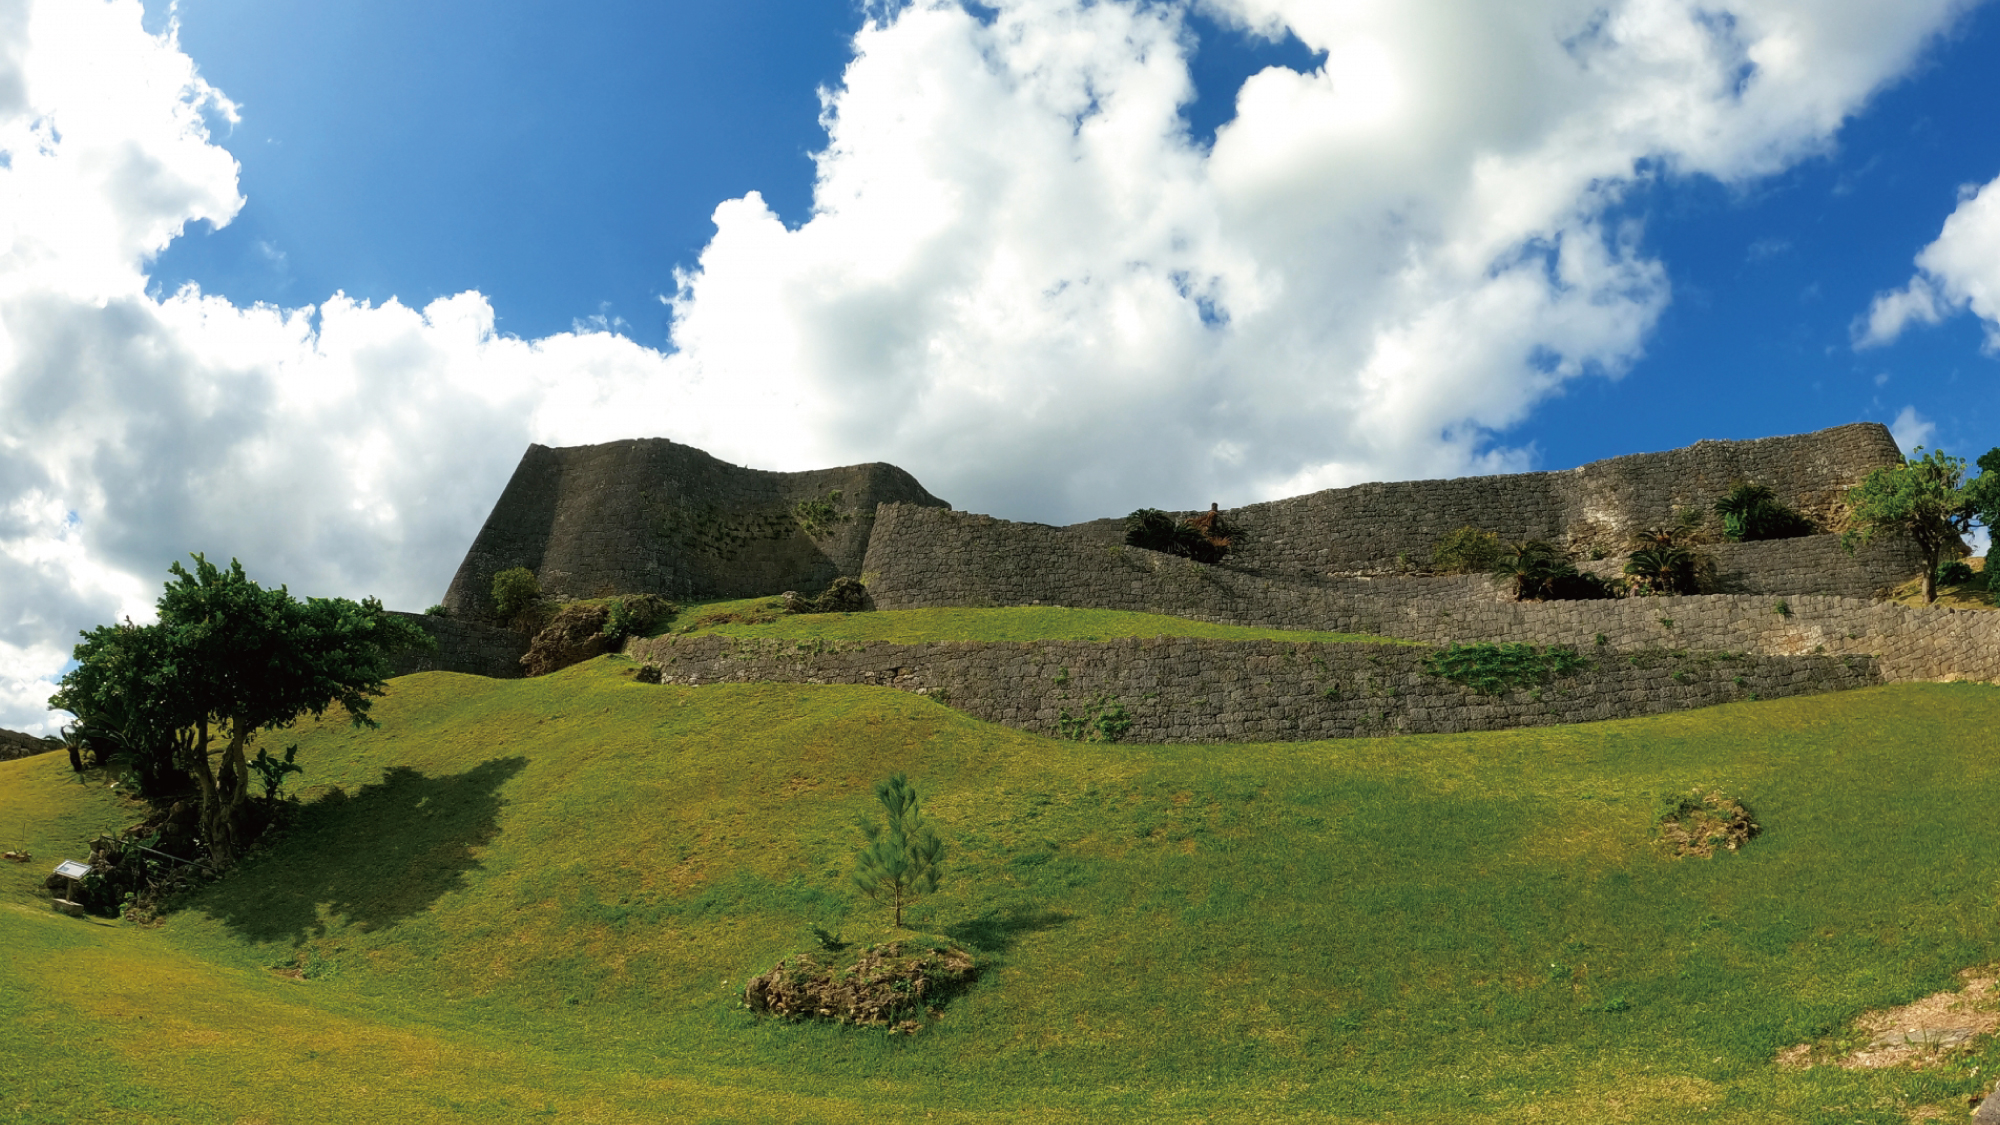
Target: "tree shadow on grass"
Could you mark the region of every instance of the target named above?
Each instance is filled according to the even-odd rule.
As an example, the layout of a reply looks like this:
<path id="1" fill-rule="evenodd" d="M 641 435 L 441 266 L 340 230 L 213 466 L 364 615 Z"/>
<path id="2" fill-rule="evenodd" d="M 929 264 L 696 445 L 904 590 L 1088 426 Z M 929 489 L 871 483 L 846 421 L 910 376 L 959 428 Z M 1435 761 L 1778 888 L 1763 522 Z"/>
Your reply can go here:
<path id="1" fill-rule="evenodd" d="M 221 921 L 236 934 L 255 941 L 300 940 L 325 930 L 320 908 L 363 931 L 388 927 L 423 911 L 443 895 L 465 885 L 468 873 L 481 867 L 473 852 L 497 836 L 501 785 L 527 766 L 525 757 L 490 760 L 459 774 L 434 778 L 402 765 L 385 770 L 382 779 L 349 795 L 337 790 L 304 806 L 268 851 L 245 862 L 231 876 L 199 893 L 188 906 Z"/>
<path id="2" fill-rule="evenodd" d="M 1007 952 L 1020 936 L 1056 928 L 1072 920 L 1073 916 L 1067 913 L 1015 906 L 1005 911 L 989 910 L 973 918 L 945 927 L 942 932 L 959 943 L 978 952 L 999 954 Z"/>

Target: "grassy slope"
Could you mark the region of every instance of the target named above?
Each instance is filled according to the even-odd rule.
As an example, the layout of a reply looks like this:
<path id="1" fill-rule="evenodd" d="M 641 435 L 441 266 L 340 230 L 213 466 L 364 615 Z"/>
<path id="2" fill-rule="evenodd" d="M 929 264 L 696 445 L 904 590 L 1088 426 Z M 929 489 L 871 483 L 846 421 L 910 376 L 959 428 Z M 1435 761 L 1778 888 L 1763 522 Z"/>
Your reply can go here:
<path id="1" fill-rule="evenodd" d="M 972 640 L 996 642 L 1047 640 L 1101 641 L 1124 638 L 1165 636 L 1245 640 L 1404 643 L 1373 636 L 1304 630 L 1287 630 L 1220 625 L 1169 616 L 1124 611 L 1055 607 L 947 608 L 781 616 L 778 599 L 758 598 L 693 605 L 684 609 L 660 631 L 798 640 L 915 642 Z"/>
<path id="2" fill-rule="evenodd" d="M 330 726 L 299 732 L 308 781 L 345 792 L 313 803 L 285 841 L 157 929 L 54 918 L 31 887 L 76 841 L 134 818 L 102 790 L 71 782 L 59 756 L 0 765 L 0 828 L 37 852 L 33 867 L 0 869 L 0 1011 L 14 1065 L 0 1069 L 0 1120 L 632 1119 L 674 1110 L 700 1120 L 997 1119 L 1004 1116 L 1437 1121 L 1902 1121 L 1901 1105 L 1950 1104 L 1981 1086 L 1965 1067 L 1930 1075 L 1776 1071 L 1776 1049 L 1947 984 L 1953 970 L 2000 957 L 1994 881 L 2000 826 L 1986 809 L 2000 688 L 1916 684 L 1574 728 L 1270 746 L 1112 747 L 1059 743 L 984 724 L 888 689 L 757 685 L 683 689 L 634 685 L 609 657 L 539 680 L 503 683 L 434 672 L 397 681 L 373 732 Z M 745 977 L 806 946 L 809 921 L 866 941 L 881 934 L 879 911 L 851 899 L 842 876 L 871 781 L 897 768 L 910 771 L 955 850 L 953 883 L 912 921 L 972 943 L 993 960 L 987 979 L 919 1037 L 759 1023 L 730 1004 Z M 1769 830 L 1742 855 L 1675 863 L 1648 845 L 1654 795 L 1714 783 L 1744 796 Z M 310 964 L 315 980 L 291 980 L 268 965 Z M 91 1081 L 68 1077 L 79 1052 L 91 1059 Z"/>

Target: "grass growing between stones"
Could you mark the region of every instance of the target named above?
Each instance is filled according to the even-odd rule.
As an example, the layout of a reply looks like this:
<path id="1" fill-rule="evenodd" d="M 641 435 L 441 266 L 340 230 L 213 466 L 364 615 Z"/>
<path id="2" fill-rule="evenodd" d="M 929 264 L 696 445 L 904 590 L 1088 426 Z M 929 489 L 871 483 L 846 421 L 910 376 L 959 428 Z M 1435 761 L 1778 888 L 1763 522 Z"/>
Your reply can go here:
<path id="1" fill-rule="evenodd" d="M 926 641 L 1022 642 L 1043 640 L 1092 641 L 1163 636 L 1234 640 L 1269 640 L 1338 643 L 1414 643 L 1360 634 L 1231 626 L 1164 615 L 1123 611 L 1042 606 L 991 608 L 946 608 L 822 614 L 782 615 L 779 599 L 759 598 L 688 606 L 661 632 L 785 639 L 911 643 Z"/>
<path id="2" fill-rule="evenodd" d="M 0 1014 L 11 1064 L 0 1071 L 0 1120 L 1001 1120 L 1343 1120 L 1361 1122 L 1899 1122 L 1925 1104 L 1959 1115 L 2000 1066 L 1992 1044 L 1933 1071 L 1780 1070 L 1780 1048 L 1839 1035 L 1853 1016 L 1949 988 L 1956 970 L 2000 959 L 2000 827 L 1978 795 L 1993 790 L 2000 688 L 1913 684 L 1576 727 L 1308 744 L 1185 747 L 1073 745 L 1010 731 L 890 689 L 780 685 L 655 688 L 631 682 L 629 662 L 607 657 L 537 680 L 501 682 L 434 672 L 396 680 L 371 732 L 329 724 L 296 731 L 315 797 L 287 837 L 154 928 L 55 917 L 32 889 L 71 843 L 137 818 L 100 787 L 75 783 L 59 755 L 0 765 L 0 819 L 37 852 L 32 868 L 0 868 Z M 757 1021 L 734 1005 L 744 979 L 813 944 L 815 923 L 859 944 L 890 937 L 882 910 L 851 895 L 844 874 L 875 779 L 907 770 L 952 849 L 947 887 L 910 912 L 914 929 L 963 942 L 987 962 L 982 979 L 917 1036 Z M 1764 832 L 1740 853 L 1677 861 L 1656 842 L 1655 797 L 1719 787 L 1752 807 Z"/>

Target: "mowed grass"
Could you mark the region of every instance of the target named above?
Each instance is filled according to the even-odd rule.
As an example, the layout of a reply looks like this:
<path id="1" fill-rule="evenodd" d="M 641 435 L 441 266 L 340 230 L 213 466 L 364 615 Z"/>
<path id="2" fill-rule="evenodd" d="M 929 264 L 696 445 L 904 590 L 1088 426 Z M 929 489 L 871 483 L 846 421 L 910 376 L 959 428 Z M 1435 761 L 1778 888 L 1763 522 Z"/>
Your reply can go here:
<path id="1" fill-rule="evenodd" d="M 1948 987 L 1956 970 L 2000 959 L 2000 821 L 1989 812 L 2000 689 L 1977 685 L 1907 685 L 1590 726 L 1310 744 L 1185 747 L 1079 745 L 1008 731 L 890 689 L 793 685 L 644 686 L 613 656 L 529 682 L 428 673 L 395 681 L 373 732 L 329 724 L 295 732 L 317 795 L 285 838 L 157 927 L 57 918 L 32 887 L 92 833 L 137 819 L 102 788 L 73 782 L 60 755 L 0 766 L 0 826 L 37 850 L 32 867 L 0 869 L 0 1004 L 11 1064 L 0 1071 L 0 1120 L 1330 1120 L 1364 1122 L 1902 1122 L 1919 1105 L 1960 1117 L 2000 1064 L 1990 1044 L 1943 1071 L 1781 1071 L 1772 1058 L 1785 1045 L 1836 1034 L 1855 1014 Z M 745 978 L 810 945 L 813 922 L 865 943 L 888 935 L 882 911 L 851 893 L 844 875 L 874 780 L 907 770 L 953 849 L 948 889 L 912 912 L 915 929 L 957 937 L 987 959 L 986 976 L 918 1036 L 757 1021 L 734 1004 Z M 1767 830 L 1741 854 L 1675 861 L 1651 842 L 1655 797 L 1701 785 L 1740 795 Z"/>
<path id="2" fill-rule="evenodd" d="M 1021 642 L 1042 640 L 1092 641 L 1163 636 L 1242 640 L 1278 640 L 1296 642 L 1414 643 L 1361 634 L 1232 626 L 1148 613 L 1046 606 L 987 608 L 947 608 L 794 615 L 784 614 L 778 598 L 755 598 L 690 605 L 664 626 L 662 632 L 801 640 L 894 642 L 951 641 Z"/>

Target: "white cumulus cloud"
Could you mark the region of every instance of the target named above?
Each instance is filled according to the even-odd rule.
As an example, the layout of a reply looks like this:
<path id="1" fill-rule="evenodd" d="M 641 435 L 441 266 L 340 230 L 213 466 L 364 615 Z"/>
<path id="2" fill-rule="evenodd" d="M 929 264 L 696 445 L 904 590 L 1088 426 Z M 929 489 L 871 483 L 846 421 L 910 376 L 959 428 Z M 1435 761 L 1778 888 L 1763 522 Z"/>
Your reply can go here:
<path id="1" fill-rule="evenodd" d="M 1185 2 L 1000 0 L 973 13 L 948 0 L 875 7 L 839 85 L 827 91 L 812 214 L 788 227 L 754 193 L 718 204 L 714 239 L 678 278 L 670 352 L 641 348 L 585 315 L 571 332 L 531 341 L 498 334 L 489 301 L 474 291 L 415 307 L 332 296 L 301 307 L 241 306 L 213 293 L 148 291 L 147 264 L 191 222 L 227 223 L 244 204 L 220 129 L 238 114 L 173 37 L 144 33 L 138 0 L 0 0 L 0 726 L 47 730 L 41 703 L 77 628 L 147 611 L 169 561 L 191 550 L 241 557 L 254 576 L 308 593 L 374 594 L 407 609 L 435 600 L 524 446 L 668 435 L 741 463 L 780 469 L 891 459 L 961 506 L 1047 520 L 1260 498 L 1363 480 L 1519 467 L 1528 459 L 1499 436 L 1570 379 L 1624 372 L 1672 295 L 1668 264 L 1647 257 L 1638 226 L 1609 216 L 1633 184 L 1664 175 L 1749 181 L 1826 149 L 1844 118 L 1904 70 L 1961 6 L 1953 0 L 1519 0 L 1197 0 L 1251 35 L 1295 34 L 1327 61 L 1307 74 L 1273 67 L 1247 80 L 1211 147 L 1191 140 L 1181 111 L 1193 96 Z"/>
<path id="2" fill-rule="evenodd" d="M 1917 272 L 1903 288 L 1878 295 L 1864 319 L 1856 324 L 1856 343 L 1863 348 L 1892 342 L 1912 323 L 1935 325 L 1948 315 L 1969 310 L 1983 321 L 1987 330 L 1986 351 L 2000 353 L 2000 178 L 1985 185 L 1963 188 L 1958 206 L 1946 220 L 1938 237 L 1916 256 Z"/>

